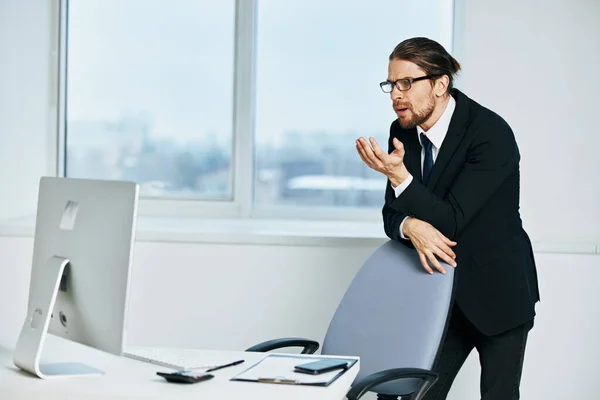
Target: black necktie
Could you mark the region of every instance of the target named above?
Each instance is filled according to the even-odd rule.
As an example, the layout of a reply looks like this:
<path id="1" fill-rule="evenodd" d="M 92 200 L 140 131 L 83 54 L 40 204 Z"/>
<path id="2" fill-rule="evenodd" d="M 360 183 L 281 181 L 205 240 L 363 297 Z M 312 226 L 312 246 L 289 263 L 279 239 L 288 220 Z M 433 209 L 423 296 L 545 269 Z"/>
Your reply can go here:
<path id="1" fill-rule="evenodd" d="M 422 180 L 423 185 L 427 185 L 430 173 L 433 167 L 433 163 L 432 144 L 431 142 L 423 132 L 420 135 L 423 148 L 425 149 L 425 155 L 423 163 Z"/>

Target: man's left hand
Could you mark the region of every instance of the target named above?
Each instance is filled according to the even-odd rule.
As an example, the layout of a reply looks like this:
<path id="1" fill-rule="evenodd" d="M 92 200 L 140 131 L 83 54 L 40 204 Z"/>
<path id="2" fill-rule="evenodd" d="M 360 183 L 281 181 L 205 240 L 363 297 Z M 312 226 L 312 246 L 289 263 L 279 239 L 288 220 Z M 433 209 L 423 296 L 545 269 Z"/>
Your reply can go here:
<path id="1" fill-rule="evenodd" d="M 398 139 L 393 138 L 394 151 L 389 154 L 381 150 L 373 137 L 368 141 L 362 137 L 356 141 L 356 148 L 362 160 L 371 168 L 385 175 L 389 179 L 393 186 L 397 186 L 403 182 L 409 175 L 408 171 L 404 165 L 403 160 L 405 152 L 403 145 Z"/>
<path id="2" fill-rule="evenodd" d="M 428 264 L 428 260 L 440 272 L 444 274 L 447 272 L 436 258 L 438 257 L 451 266 L 456 267 L 456 255 L 452 249 L 457 243 L 451 240 L 445 236 L 430 224 L 426 222 L 410 216 L 403 224 L 403 232 L 411 241 L 418 253 L 422 265 L 428 273 L 433 274 L 432 270 Z"/>

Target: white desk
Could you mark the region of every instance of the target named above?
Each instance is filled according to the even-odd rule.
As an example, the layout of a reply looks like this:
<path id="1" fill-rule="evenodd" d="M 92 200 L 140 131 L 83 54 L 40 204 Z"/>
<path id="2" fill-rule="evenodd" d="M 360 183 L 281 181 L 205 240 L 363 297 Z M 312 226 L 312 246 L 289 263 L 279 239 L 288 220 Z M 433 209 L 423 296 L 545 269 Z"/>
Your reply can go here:
<path id="1" fill-rule="evenodd" d="M 0 347 L 0 399 L 58 399 L 62 400 L 155 399 L 187 399 L 232 400 L 236 399 L 337 400 L 345 399 L 346 394 L 359 369 L 359 361 L 328 387 L 316 387 L 230 381 L 229 379 L 263 358 L 266 354 L 247 352 L 199 350 L 189 350 L 197 353 L 199 358 L 204 354 L 207 358 L 224 357 L 232 359 L 245 359 L 243 364 L 211 372 L 215 377 L 211 380 L 193 384 L 176 384 L 168 383 L 161 377 L 156 375 L 156 371 L 170 371 L 167 369 L 143 362 L 108 354 L 83 346 L 62 340 L 49 335 L 43 361 L 50 362 L 72 361 L 85 363 L 105 371 L 105 375 L 101 376 L 43 380 L 25 373 L 16 367 L 12 361 L 12 349 Z"/>

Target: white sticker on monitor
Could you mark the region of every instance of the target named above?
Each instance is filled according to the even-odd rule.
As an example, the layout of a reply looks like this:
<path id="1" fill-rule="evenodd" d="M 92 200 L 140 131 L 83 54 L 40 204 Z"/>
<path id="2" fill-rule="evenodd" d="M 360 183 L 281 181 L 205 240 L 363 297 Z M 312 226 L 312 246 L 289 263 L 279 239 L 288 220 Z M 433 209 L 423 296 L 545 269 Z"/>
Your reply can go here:
<path id="1" fill-rule="evenodd" d="M 67 203 L 61 219 L 60 225 L 60 229 L 67 230 L 73 230 L 74 228 L 76 218 L 79 206 L 79 203 L 74 201 L 69 200 Z"/>

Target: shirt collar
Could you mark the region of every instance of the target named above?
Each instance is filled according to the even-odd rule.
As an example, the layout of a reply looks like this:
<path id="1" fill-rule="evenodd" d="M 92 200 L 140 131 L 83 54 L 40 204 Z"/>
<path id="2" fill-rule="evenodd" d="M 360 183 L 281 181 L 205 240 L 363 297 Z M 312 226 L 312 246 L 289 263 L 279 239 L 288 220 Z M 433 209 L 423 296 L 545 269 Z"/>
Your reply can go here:
<path id="1" fill-rule="evenodd" d="M 456 104 L 456 102 L 453 96 L 449 96 L 450 98 L 447 104 L 446 108 L 444 112 L 437 122 L 426 132 L 419 126 L 415 127 L 417 128 L 418 139 L 421 144 L 421 138 L 420 134 L 424 132 L 427 137 L 438 150 L 441 146 L 449 128 L 450 123 Z"/>

